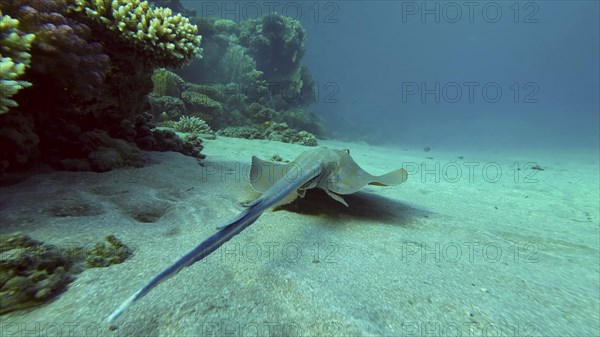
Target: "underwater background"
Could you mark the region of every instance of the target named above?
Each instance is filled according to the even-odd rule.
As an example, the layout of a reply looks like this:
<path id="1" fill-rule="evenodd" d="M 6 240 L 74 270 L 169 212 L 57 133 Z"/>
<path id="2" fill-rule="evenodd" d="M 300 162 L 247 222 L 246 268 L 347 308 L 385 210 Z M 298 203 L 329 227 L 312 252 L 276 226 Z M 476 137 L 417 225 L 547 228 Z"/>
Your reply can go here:
<path id="1" fill-rule="evenodd" d="M 29 335 L 78 336 L 452 336 L 599 336 L 600 328 L 600 1 L 338 1 L 2 0 L 0 12 L 0 337 Z M 277 188 L 298 199 L 258 215 L 203 260 L 193 262 L 141 298 L 135 292 L 208 238 L 223 238 L 218 224 L 238 224 L 263 200 L 278 197 Z M 332 185 L 317 185 L 312 179 L 297 188 L 287 187 L 299 181 L 283 177 L 266 190 L 254 186 L 256 164 L 319 169 Z M 345 185 L 390 172 L 386 182 L 367 185 L 354 194 L 336 193 Z M 322 147 L 341 150 L 346 159 L 327 162 Z"/>
<path id="2" fill-rule="evenodd" d="M 562 1 L 473 3 L 472 8 L 459 2 L 361 1 L 343 1 L 323 15 L 335 12 L 336 23 L 316 24 L 307 18 L 305 25 L 309 36 L 306 61 L 320 83 L 335 82 L 337 103 L 318 107 L 346 121 L 346 125 L 361 126 L 369 130 L 356 130 L 382 141 L 416 144 L 427 142 L 440 146 L 511 148 L 584 148 L 592 150 L 598 147 L 599 103 L 599 51 L 598 2 L 588 1 L 569 3 Z"/>

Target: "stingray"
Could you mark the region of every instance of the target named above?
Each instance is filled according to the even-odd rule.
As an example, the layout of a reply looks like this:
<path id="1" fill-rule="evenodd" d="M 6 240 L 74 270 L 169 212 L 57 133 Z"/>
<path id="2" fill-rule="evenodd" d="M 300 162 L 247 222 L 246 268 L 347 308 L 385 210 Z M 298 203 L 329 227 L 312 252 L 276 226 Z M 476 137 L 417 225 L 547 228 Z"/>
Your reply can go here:
<path id="1" fill-rule="evenodd" d="M 407 171 L 401 168 L 379 176 L 372 175 L 363 170 L 351 157 L 348 150 L 338 150 L 326 148 L 321 148 L 304 152 L 291 162 L 287 164 L 274 163 L 261 160 L 253 155 L 250 173 L 250 182 L 253 189 L 263 194 L 255 200 L 244 205 L 245 209 L 237 216 L 219 227 L 219 231 L 214 234 L 154 277 L 119 306 L 107 319 L 110 324 L 127 310 L 133 303 L 141 298 L 159 284 L 177 273 L 184 268 L 190 266 L 208 256 L 222 245 L 256 221 L 263 212 L 270 207 L 283 205 L 291 202 L 299 196 L 303 198 L 307 189 L 320 188 L 337 201 L 347 206 L 348 205 L 341 195 L 355 193 L 367 184 L 381 186 L 397 185 L 407 180 Z"/>

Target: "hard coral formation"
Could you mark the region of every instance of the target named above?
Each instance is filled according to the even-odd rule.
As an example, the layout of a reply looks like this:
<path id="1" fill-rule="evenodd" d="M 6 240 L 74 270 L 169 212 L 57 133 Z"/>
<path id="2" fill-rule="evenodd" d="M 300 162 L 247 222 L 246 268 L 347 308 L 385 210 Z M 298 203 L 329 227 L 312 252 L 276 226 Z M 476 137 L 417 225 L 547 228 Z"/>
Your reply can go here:
<path id="1" fill-rule="evenodd" d="M 236 91 L 235 83 L 224 84 L 208 83 L 200 84 L 185 82 L 181 84 L 180 77 L 174 75 L 167 75 L 168 71 L 164 69 L 159 77 L 154 77 L 155 87 L 167 87 L 160 83 L 162 77 L 174 79 L 169 86 L 174 89 L 163 90 L 176 94 L 181 87 L 186 88 L 179 97 L 150 95 L 150 100 L 154 115 L 162 119 L 162 125 L 173 128 L 179 131 L 208 133 L 204 131 L 193 131 L 205 128 L 205 126 L 194 126 L 195 121 L 205 122 L 210 128 L 220 130 L 220 134 L 231 137 L 254 139 L 267 139 L 313 146 L 318 144 L 314 134 L 321 135 L 321 126 L 317 117 L 299 108 L 294 108 L 287 111 L 278 111 L 269 107 L 268 101 L 263 105 Z M 255 126 L 238 126 L 248 124 Z"/>
<path id="2" fill-rule="evenodd" d="M 201 52 L 201 36 L 197 35 L 199 29 L 180 13 L 173 15 L 173 11 L 169 8 L 152 8 L 147 1 L 133 0 L 69 0 L 71 10 L 84 16 L 116 33 L 116 36 L 128 45 L 134 46 L 133 51 L 139 54 L 140 58 L 156 66 L 180 66 L 186 64 L 195 56 L 199 56 Z"/>
<path id="3" fill-rule="evenodd" d="M 219 102 L 212 99 L 208 96 L 204 94 L 193 91 L 186 91 L 182 93 L 182 98 L 186 104 L 188 104 L 191 112 L 202 112 L 207 113 L 213 115 L 222 112 L 222 106 Z"/>
<path id="4" fill-rule="evenodd" d="M 309 132 L 296 130 L 288 128 L 287 123 L 270 123 L 266 129 L 262 130 L 257 127 L 248 126 L 242 127 L 228 127 L 218 131 L 217 134 L 221 136 L 237 138 L 256 139 L 264 139 L 308 146 L 317 146 L 318 142 L 315 136 Z"/>
<path id="5" fill-rule="evenodd" d="M 150 7 L 146 2 L 137 1 L 81 0 L 13 0 L 0 2 L 4 27 L 14 27 L 14 21 L 3 19 L 9 16 L 19 20 L 17 35 L 10 34 L 5 36 L 35 36 L 30 49 L 31 58 L 30 67 L 20 80 L 32 83 L 32 88 L 20 91 L 11 98 L 21 103 L 11 114 L 0 114 L 0 171 L 27 169 L 39 159 L 61 169 L 83 169 L 106 170 L 138 162 L 122 152 L 133 153 L 136 145 L 145 149 L 160 148 L 200 154 L 183 145 L 182 140 L 164 143 L 165 135 L 153 132 L 149 119 L 143 118 L 144 126 L 136 118 L 150 109 L 146 97 L 152 89 L 151 74 L 158 65 L 177 66 L 184 64 L 199 52 L 200 37 L 194 33 L 197 29 L 187 19 L 168 10 Z M 111 139 L 104 148 L 91 150 L 86 144 L 88 133 L 102 130 Z M 2 57 L 10 45 L 3 42 Z M 124 143 L 129 144 L 133 149 L 125 149 Z M 13 93 L 3 89 L 1 93 Z"/>
<path id="6" fill-rule="evenodd" d="M 283 112 L 274 119 L 279 122 L 285 122 L 291 129 L 301 130 L 309 132 L 318 136 L 323 134 L 322 127 L 317 117 L 307 112 L 302 109 L 295 108 Z"/>
<path id="7" fill-rule="evenodd" d="M 90 268 L 107 267 L 114 264 L 118 264 L 123 262 L 132 255 L 131 249 L 113 235 L 108 235 L 105 239 L 106 243 L 96 243 L 93 248 L 86 252 L 86 265 Z"/>
<path id="8" fill-rule="evenodd" d="M 222 85 L 206 83 L 205 84 L 187 83 L 186 81 L 185 86 L 186 90 L 189 91 L 194 92 L 208 96 L 211 99 L 220 102 L 227 100 L 226 88 Z"/>
<path id="9" fill-rule="evenodd" d="M 182 99 L 177 97 L 169 96 L 160 96 L 156 94 L 152 93 L 148 97 L 148 101 L 151 107 L 153 117 L 159 121 L 164 121 L 175 120 L 182 115 L 186 113 L 187 109 Z"/>
<path id="10" fill-rule="evenodd" d="M 21 233 L 14 233 L 7 235 L 0 235 L 0 314 L 31 307 L 47 302 L 66 290 L 68 284 L 72 282 L 77 274 L 85 268 L 104 267 L 123 262 L 132 255 L 131 249 L 114 236 L 110 235 L 106 237 L 107 244 L 98 242 L 93 248 L 88 250 L 78 246 L 72 246 L 65 248 L 61 248 L 35 240 Z M 81 263 L 85 261 L 85 266 Z"/>
<path id="11" fill-rule="evenodd" d="M 82 134 L 80 138 L 84 146 L 85 153 L 88 153 L 87 158 L 91 169 L 98 172 L 108 171 L 114 168 L 129 166 L 140 167 L 143 163 L 143 158 L 138 148 L 127 142 L 121 139 L 116 139 L 111 137 L 104 131 L 98 129 L 86 132 Z"/>
<path id="12" fill-rule="evenodd" d="M 51 299 L 65 290 L 67 285 L 73 280 L 73 275 L 80 271 L 76 268 L 77 256 L 73 251 L 58 248 L 32 239 L 20 233 L 0 236 L 0 314 L 29 307 L 38 305 Z"/>
<path id="13" fill-rule="evenodd" d="M 242 22 L 238 24 L 229 20 L 212 20 L 214 34 L 207 38 L 204 42 L 211 47 L 204 59 L 195 61 L 186 74 L 190 74 L 205 81 L 229 83 L 239 84 L 238 92 L 249 104 L 256 102 L 276 110 L 286 110 L 293 107 L 304 106 L 314 102 L 314 83 L 307 68 L 300 65 L 304 54 L 305 32 L 297 20 L 276 14 L 270 14 L 263 17 Z M 243 112 L 244 107 L 235 107 Z"/>
<path id="14" fill-rule="evenodd" d="M 225 120 L 225 116 L 223 107 L 221 103 L 213 99 L 207 95 L 199 92 L 189 90 L 182 93 L 182 98 L 186 105 L 186 109 L 190 115 L 198 117 L 206 121 L 212 128 L 219 128 L 223 124 L 223 120 Z"/>
<path id="15" fill-rule="evenodd" d="M 277 115 L 276 111 L 270 108 L 265 107 L 258 103 L 254 102 L 248 106 L 244 113 L 253 123 L 262 124 L 271 120 Z"/>
<path id="16" fill-rule="evenodd" d="M 3 3 L 0 6 L 12 15 L 19 18 L 21 29 L 37 36 L 31 45 L 31 71 L 27 74 L 28 79 L 37 86 L 44 86 L 51 81 L 62 89 L 62 96 L 67 92 L 69 96 L 79 97 L 87 99 L 93 96 L 94 89 L 100 86 L 106 74 L 109 62 L 108 56 L 104 52 L 101 44 L 91 40 L 91 31 L 89 27 L 68 17 L 66 13 L 66 0 L 20 0 Z M 70 89 L 65 92 L 64 88 Z"/>
<path id="17" fill-rule="evenodd" d="M 174 129 L 179 132 L 189 133 L 210 134 L 214 133 L 206 123 L 206 122 L 199 118 L 194 116 L 182 116 L 178 121 L 172 124 Z"/>
<path id="18" fill-rule="evenodd" d="M 318 142 L 315 136 L 309 132 L 303 131 L 298 131 L 294 129 L 290 129 L 286 123 L 270 123 L 269 127 L 264 131 L 265 138 L 269 140 L 280 141 L 286 143 L 290 143 L 302 145 L 307 146 L 317 146 Z"/>
<path id="19" fill-rule="evenodd" d="M 203 148 L 200 141 L 195 140 L 190 142 L 189 139 L 180 139 L 174 132 L 167 130 L 155 130 L 153 139 L 156 141 L 150 149 L 156 151 L 174 151 L 175 149 L 182 154 L 200 159 L 204 159 L 206 156 L 200 153 Z"/>
<path id="20" fill-rule="evenodd" d="M 235 21 L 227 19 L 216 19 L 213 24 L 215 30 L 222 33 L 226 33 L 232 35 L 230 36 L 235 36 L 239 35 L 239 29 L 240 31 L 239 25 Z"/>
<path id="21" fill-rule="evenodd" d="M 152 76 L 153 88 L 153 93 L 160 96 L 166 96 L 179 97 L 181 96 L 181 92 L 185 90 L 185 81 L 180 77 L 174 73 L 165 69 L 161 68 L 161 69 L 156 70 Z"/>
<path id="22" fill-rule="evenodd" d="M 33 117 L 14 113 L 9 113 L 0 117 L 1 124 L 0 125 L 0 173 L 12 165 L 15 166 L 26 166 L 31 159 L 38 157 L 39 153 L 38 145 L 39 138 L 33 127 Z"/>
<path id="23" fill-rule="evenodd" d="M 186 16 L 191 17 L 195 17 L 196 15 L 196 11 L 187 9 L 187 8 L 183 6 L 179 0 L 149 0 L 150 3 L 154 4 L 159 7 L 167 7 L 178 13 L 180 13 Z"/>
<path id="24" fill-rule="evenodd" d="M 221 86 L 226 94 L 224 98 L 209 97 L 221 104 L 225 113 L 218 116 L 200 116 L 198 111 L 194 114 L 206 120 L 213 129 L 254 123 L 260 124 L 268 120 L 266 110 L 255 110 L 251 105 L 255 103 L 275 111 L 274 116 L 284 116 L 287 110 L 305 107 L 315 102 L 315 84 L 308 69 L 301 64 L 304 53 L 306 33 L 298 21 L 291 18 L 272 13 L 263 17 L 237 23 L 230 20 L 207 18 L 196 18 L 192 21 L 201 26 L 200 30 L 203 34 L 204 57 L 200 60 L 195 60 L 187 67 L 178 73 L 184 80 L 204 83 L 205 87 Z M 312 130 L 319 129 L 313 125 Z"/>
<path id="25" fill-rule="evenodd" d="M 243 22 L 240 37 L 240 44 L 248 48 L 250 54 L 256 59 L 258 70 L 264 72 L 267 79 L 276 80 L 288 79 L 299 70 L 301 60 L 304 54 L 305 38 L 306 34 L 299 21 L 289 17 L 273 13 L 257 19 L 248 20 Z"/>
<path id="26" fill-rule="evenodd" d="M 232 127 L 227 127 L 218 131 L 217 135 L 234 138 L 257 139 L 265 139 L 264 134 L 258 128 L 250 126 L 230 126 Z"/>
<path id="27" fill-rule="evenodd" d="M 26 34 L 19 30 L 19 20 L 11 18 L 9 15 L 4 15 L 0 9 L 0 114 L 5 113 L 12 107 L 18 106 L 17 102 L 11 99 L 18 91 L 31 85 L 31 83 L 19 79 L 30 65 L 31 56 L 29 52 L 32 43 L 35 38 L 35 34 Z"/>

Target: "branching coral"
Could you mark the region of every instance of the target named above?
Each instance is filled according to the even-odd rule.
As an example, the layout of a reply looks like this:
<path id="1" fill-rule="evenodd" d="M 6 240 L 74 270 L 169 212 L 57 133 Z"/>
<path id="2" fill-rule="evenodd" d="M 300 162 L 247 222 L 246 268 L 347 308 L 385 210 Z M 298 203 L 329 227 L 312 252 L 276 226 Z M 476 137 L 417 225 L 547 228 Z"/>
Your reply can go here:
<path id="1" fill-rule="evenodd" d="M 173 127 L 177 132 L 195 133 L 212 134 L 214 133 L 206 123 L 205 121 L 197 117 L 193 116 L 181 116 L 178 122 L 173 123 Z"/>
<path id="2" fill-rule="evenodd" d="M 68 0 L 70 4 L 70 10 L 75 13 L 79 13 L 90 20 L 104 26 L 114 33 L 128 45 L 134 45 L 136 51 L 142 54 L 144 60 L 155 66 L 165 66 L 176 67 L 187 63 L 195 56 L 199 56 L 201 52 L 201 36 L 197 35 L 198 27 L 190 23 L 189 19 L 179 14 L 174 15 L 170 8 L 152 8 L 147 1 L 133 0 Z"/>
<path id="3" fill-rule="evenodd" d="M 181 15 L 174 15 L 170 10 L 150 7 L 147 2 L 138 0 L 2 0 L 0 4 L 2 15 L 2 93 L 0 104 L 5 107 L 15 106 L 11 99 L 19 101 L 19 107 L 9 114 L 0 114 L 0 145 L 5 145 L 0 152 L 0 172 L 24 169 L 31 166 L 38 159 L 62 169 L 85 169 L 106 170 L 130 163 L 106 151 L 100 153 L 86 148 L 84 135 L 97 129 L 104 131 L 110 139 L 122 140 L 137 149 L 134 143 L 145 149 L 181 149 L 184 144 L 170 135 L 154 133 L 148 119 L 138 123 L 136 118 L 150 108 L 145 97 L 152 89 L 151 75 L 157 66 L 179 66 L 199 52 L 200 36 L 196 35 L 197 28 Z M 29 48 L 18 51 L 25 53 L 28 49 L 31 56 L 29 69 L 23 74 L 26 67 L 18 64 L 16 56 L 8 56 L 6 52 L 13 44 L 4 42 L 7 37 L 27 37 L 36 35 Z M 24 83 L 17 80 L 32 82 L 32 88 L 14 94 Z M 7 16 L 18 20 L 17 36 L 9 31 L 16 29 L 15 22 Z M 188 148 L 187 152 L 199 156 L 198 149 Z M 108 147 L 121 144 L 112 141 Z M 76 161 L 77 165 L 64 165 Z M 17 120 L 12 115 L 23 117 Z"/>
<path id="4" fill-rule="evenodd" d="M 149 2 L 159 7 L 167 7 L 178 13 L 180 13 L 188 17 L 196 17 L 197 13 L 195 10 L 191 10 L 186 8 L 179 0 L 149 0 Z"/>
<path id="5" fill-rule="evenodd" d="M 181 92 L 185 90 L 185 82 L 179 76 L 172 72 L 165 69 L 157 69 L 152 76 L 153 88 L 153 93 L 162 96 L 181 97 Z"/>
<path id="6" fill-rule="evenodd" d="M 36 86 L 43 86 L 43 80 L 49 81 L 63 89 L 68 87 L 68 94 L 72 97 L 90 98 L 94 95 L 95 91 L 102 83 L 108 67 L 109 59 L 104 52 L 101 43 L 91 41 L 92 32 L 89 27 L 66 16 L 66 0 L 18 0 L 17 1 L 3 2 L 1 6 L 12 16 L 19 18 L 20 23 L 19 28 L 24 31 L 35 34 L 35 40 L 31 46 L 31 72 L 28 76 Z"/>
<path id="7" fill-rule="evenodd" d="M 212 99 L 207 95 L 192 91 L 186 91 L 182 93 L 182 98 L 185 103 L 189 105 L 189 110 L 193 112 L 202 112 L 214 115 L 222 112 L 222 106 L 219 102 Z"/>
<path id="8" fill-rule="evenodd" d="M 20 89 L 30 86 L 32 84 L 25 81 L 19 80 L 29 66 L 31 57 L 29 52 L 32 43 L 35 38 L 35 34 L 23 34 L 19 29 L 19 21 L 3 14 L 0 9 L 0 114 L 7 112 L 9 108 L 17 106 L 17 103 L 10 98 L 17 93 Z"/>

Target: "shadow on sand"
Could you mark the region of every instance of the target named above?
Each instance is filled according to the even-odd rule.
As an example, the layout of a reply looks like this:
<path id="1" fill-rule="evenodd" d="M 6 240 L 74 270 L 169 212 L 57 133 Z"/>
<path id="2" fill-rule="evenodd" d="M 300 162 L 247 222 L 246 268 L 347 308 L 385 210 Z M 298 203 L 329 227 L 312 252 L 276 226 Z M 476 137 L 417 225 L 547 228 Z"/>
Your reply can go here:
<path id="1" fill-rule="evenodd" d="M 328 222 L 335 223 L 347 222 L 348 217 L 373 222 L 405 227 L 411 227 L 418 219 L 430 217 L 431 212 L 414 208 L 407 204 L 400 201 L 384 197 L 373 193 L 369 193 L 360 191 L 353 194 L 343 196 L 349 206 L 349 208 L 331 198 L 323 191 L 319 189 L 312 189 L 307 191 L 305 197 L 296 199 L 293 203 L 279 207 L 277 210 L 284 210 L 296 213 L 307 215 L 324 217 Z"/>

